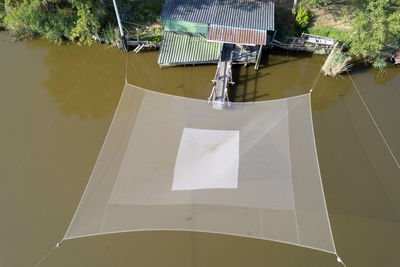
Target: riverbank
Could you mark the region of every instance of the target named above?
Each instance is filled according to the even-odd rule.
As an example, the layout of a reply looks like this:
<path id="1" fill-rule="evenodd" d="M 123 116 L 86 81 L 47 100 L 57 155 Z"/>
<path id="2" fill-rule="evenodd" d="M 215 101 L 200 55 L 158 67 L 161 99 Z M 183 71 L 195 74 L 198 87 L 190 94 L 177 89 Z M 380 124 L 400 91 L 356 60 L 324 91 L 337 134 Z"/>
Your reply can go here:
<path id="1" fill-rule="evenodd" d="M 352 62 L 363 61 L 378 69 L 383 70 L 391 62 L 395 63 L 400 62 L 398 58 L 400 47 L 400 1 L 396 0 L 382 1 L 371 1 L 373 0 L 361 1 L 352 0 L 348 1 L 328 0 L 306 0 L 298 1 L 298 5 L 295 9 L 291 0 L 276 0 L 276 14 L 277 20 L 276 27 L 279 32 L 278 36 L 287 35 L 299 36 L 303 32 L 311 34 L 333 38 L 339 42 L 339 51 L 335 50 L 336 55 L 327 59 L 337 59 L 327 63 L 337 70 L 345 70 L 348 66 L 345 68 L 338 67 L 348 62 L 349 57 Z M 335 76 L 341 72 L 332 74 Z"/>
<path id="2" fill-rule="evenodd" d="M 399 53 L 395 53 L 400 47 L 400 0 L 377 1 L 369 0 L 365 1 L 311 0 L 300 0 L 295 8 L 292 0 L 275 0 L 275 14 L 277 38 L 285 36 L 299 36 L 303 32 L 336 39 L 340 44 L 340 52 L 344 55 L 336 58 L 349 58 L 353 61 L 363 60 L 377 68 L 384 69 L 390 61 L 400 62 Z M 67 40 L 75 41 L 79 44 L 90 45 L 97 41 L 118 46 L 121 42 L 112 1 L 84 0 L 61 0 L 55 1 L 29 0 L 18 0 L 10 1 L 0 0 L 0 26 L 8 30 L 16 40 L 27 39 L 41 36 L 58 43 Z M 159 16 L 165 0 L 119 0 L 118 5 L 124 32 L 129 39 L 137 41 L 144 41 L 152 45 L 160 44 L 162 37 L 162 32 Z"/>

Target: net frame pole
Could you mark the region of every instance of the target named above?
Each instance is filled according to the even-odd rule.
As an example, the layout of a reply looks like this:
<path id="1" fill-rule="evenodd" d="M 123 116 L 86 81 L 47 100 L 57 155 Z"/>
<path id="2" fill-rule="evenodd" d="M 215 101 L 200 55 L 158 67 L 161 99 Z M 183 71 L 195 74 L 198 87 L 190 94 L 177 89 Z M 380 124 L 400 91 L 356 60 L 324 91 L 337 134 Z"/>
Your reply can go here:
<path id="1" fill-rule="evenodd" d="M 115 11 L 118 24 L 121 36 L 122 43 L 124 51 L 127 52 L 128 50 L 127 43 L 122 26 L 121 20 L 119 14 L 118 7 L 116 3 L 116 0 L 113 0 L 114 9 Z"/>

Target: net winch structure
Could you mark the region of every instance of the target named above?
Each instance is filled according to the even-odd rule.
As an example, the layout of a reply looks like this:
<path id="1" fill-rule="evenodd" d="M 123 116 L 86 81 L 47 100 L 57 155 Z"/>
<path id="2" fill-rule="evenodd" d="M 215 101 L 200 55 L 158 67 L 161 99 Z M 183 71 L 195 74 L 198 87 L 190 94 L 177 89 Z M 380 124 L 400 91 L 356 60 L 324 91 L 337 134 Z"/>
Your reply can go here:
<path id="1" fill-rule="evenodd" d="M 311 93 L 288 98 L 258 102 L 236 102 L 224 103 L 224 108 L 217 110 L 209 101 L 169 95 L 148 90 L 126 83 L 108 133 L 81 200 L 62 241 L 76 238 L 106 234 L 139 231 L 176 230 L 215 233 L 269 240 L 313 249 L 337 255 L 326 205 L 314 137 L 311 107 Z"/>

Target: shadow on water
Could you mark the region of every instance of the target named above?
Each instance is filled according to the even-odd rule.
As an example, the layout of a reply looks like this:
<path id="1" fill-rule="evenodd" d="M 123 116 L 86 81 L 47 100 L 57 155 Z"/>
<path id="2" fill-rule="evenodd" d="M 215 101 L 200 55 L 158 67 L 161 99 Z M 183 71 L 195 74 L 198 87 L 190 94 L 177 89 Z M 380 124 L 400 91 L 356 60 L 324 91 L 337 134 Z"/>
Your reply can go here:
<path id="1" fill-rule="evenodd" d="M 119 100 L 124 81 L 124 55 L 115 51 L 106 50 L 98 45 L 90 47 L 78 47 L 71 44 L 67 49 L 63 46 L 53 45 L 48 47 L 48 54 L 44 57 L 44 62 L 49 72 L 47 81 L 43 82 L 43 86 L 47 89 L 50 95 L 56 102 L 61 113 L 67 116 L 77 115 L 82 120 L 86 119 L 90 117 L 97 119 L 107 116 L 114 112 Z"/>
<path id="2" fill-rule="evenodd" d="M 263 51 L 263 56 L 259 70 L 254 70 L 254 65 L 250 65 L 246 67 L 238 66 L 234 66 L 232 70 L 233 79 L 236 83 L 231 87 L 230 100 L 238 102 L 253 101 L 261 101 L 298 95 L 308 93 L 318 74 L 323 61 L 324 57 L 320 56 L 313 56 L 309 53 L 300 53 L 277 49 Z"/>

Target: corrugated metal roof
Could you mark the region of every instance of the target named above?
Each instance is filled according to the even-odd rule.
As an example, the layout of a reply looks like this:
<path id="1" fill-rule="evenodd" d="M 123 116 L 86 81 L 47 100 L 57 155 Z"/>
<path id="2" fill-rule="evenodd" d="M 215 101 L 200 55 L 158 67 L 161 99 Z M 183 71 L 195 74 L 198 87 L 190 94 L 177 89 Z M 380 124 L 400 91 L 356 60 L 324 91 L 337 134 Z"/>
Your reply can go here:
<path id="1" fill-rule="evenodd" d="M 187 21 L 202 23 L 213 24 L 250 29 L 269 30 L 274 30 L 274 0 L 165 0 L 165 4 L 161 14 L 161 19 L 167 19 Z"/>
<path id="2" fill-rule="evenodd" d="M 188 35 L 186 34 L 178 34 L 171 32 L 164 32 L 162 44 L 160 48 L 159 54 L 158 63 L 162 65 L 165 64 L 184 64 L 213 62 L 217 62 L 219 58 L 221 49 L 221 43 L 211 42 L 207 42 L 207 40 L 202 37 Z"/>
<path id="3" fill-rule="evenodd" d="M 218 25 L 210 25 L 208 37 L 208 40 L 223 42 L 230 43 L 243 44 L 266 45 L 267 37 L 267 31 L 263 30 L 253 30 L 222 26 Z"/>

